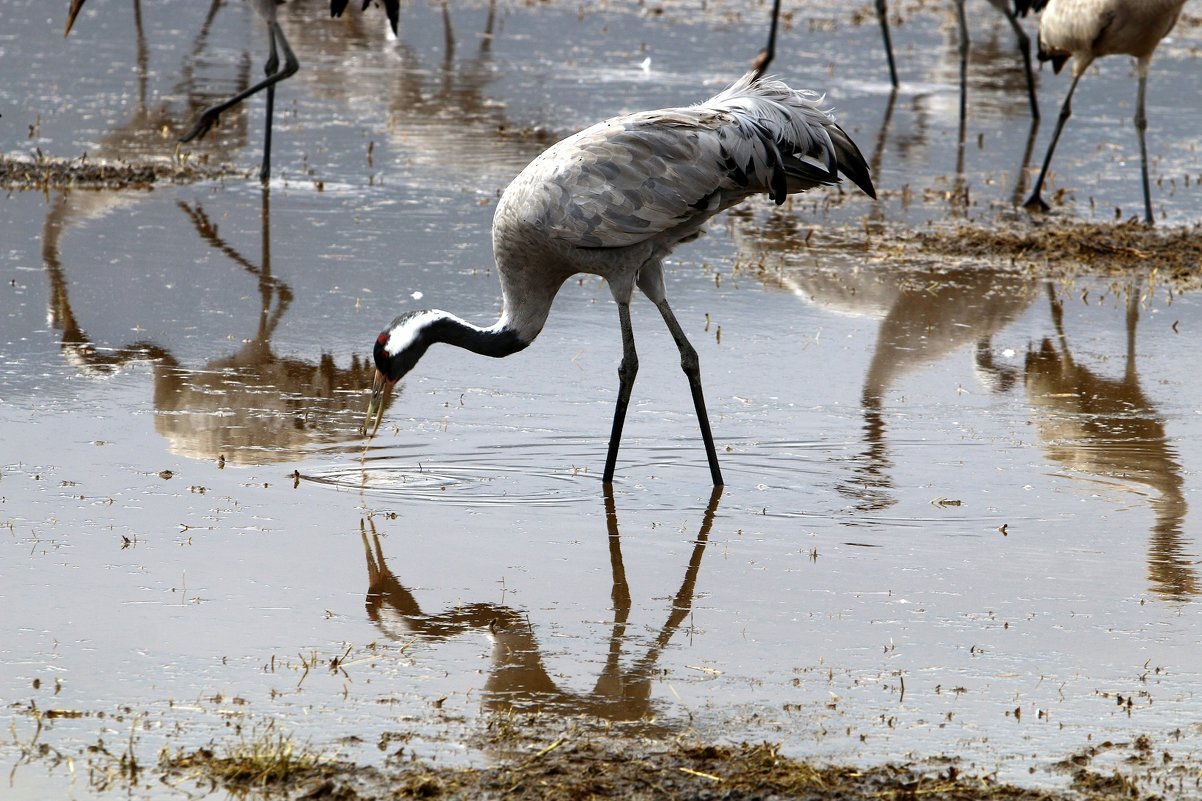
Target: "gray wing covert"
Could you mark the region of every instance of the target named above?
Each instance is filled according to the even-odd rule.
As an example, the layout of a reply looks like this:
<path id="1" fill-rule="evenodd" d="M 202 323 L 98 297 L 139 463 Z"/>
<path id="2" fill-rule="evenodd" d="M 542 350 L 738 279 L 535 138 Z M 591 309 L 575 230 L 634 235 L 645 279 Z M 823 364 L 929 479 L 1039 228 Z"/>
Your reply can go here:
<path id="1" fill-rule="evenodd" d="M 541 223 L 549 235 L 580 247 L 601 248 L 631 246 L 691 222 L 700 223 L 720 209 L 716 203 L 720 190 L 730 183 L 719 152 L 719 138 L 714 114 L 685 109 L 642 113 L 603 123 L 576 134 L 547 152 L 543 187 L 546 194 Z"/>

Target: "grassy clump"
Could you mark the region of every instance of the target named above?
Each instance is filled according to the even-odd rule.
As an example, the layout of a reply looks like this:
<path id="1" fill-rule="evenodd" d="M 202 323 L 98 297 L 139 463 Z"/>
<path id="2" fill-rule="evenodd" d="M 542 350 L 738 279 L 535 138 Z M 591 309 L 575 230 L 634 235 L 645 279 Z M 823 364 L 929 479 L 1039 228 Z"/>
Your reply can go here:
<path id="1" fill-rule="evenodd" d="M 188 777 L 227 788 L 239 788 L 292 785 L 296 783 L 328 776 L 337 770 L 337 763 L 282 734 L 269 732 L 249 739 L 242 738 L 225 748 L 221 755 L 209 748 L 202 748 L 192 753 L 165 754 L 161 760 L 161 767 L 167 772 L 183 774 Z"/>

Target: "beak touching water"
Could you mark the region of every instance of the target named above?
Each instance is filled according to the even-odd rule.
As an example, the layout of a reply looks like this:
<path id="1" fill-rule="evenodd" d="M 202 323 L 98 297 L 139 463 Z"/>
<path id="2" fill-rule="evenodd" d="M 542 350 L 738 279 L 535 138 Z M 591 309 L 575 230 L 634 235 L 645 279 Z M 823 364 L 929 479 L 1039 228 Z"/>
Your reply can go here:
<path id="1" fill-rule="evenodd" d="M 380 425 L 386 401 L 393 385 L 382 372 L 377 369 L 374 376 L 372 390 L 366 417 L 363 427 L 363 433 L 370 438 L 374 437 Z M 373 413 L 375 418 L 373 423 Z"/>

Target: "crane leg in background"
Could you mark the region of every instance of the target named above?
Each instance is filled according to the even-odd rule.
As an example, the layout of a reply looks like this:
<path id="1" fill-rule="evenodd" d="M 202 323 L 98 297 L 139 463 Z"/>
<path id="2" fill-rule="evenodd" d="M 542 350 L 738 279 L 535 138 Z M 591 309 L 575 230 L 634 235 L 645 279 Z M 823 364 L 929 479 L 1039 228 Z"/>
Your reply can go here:
<path id="1" fill-rule="evenodd" d="M 1029 209 L 1037 209 L 1046 211 L 1049 207 L 1042 197 L 1042 187 L 1052 159 L 1056 145 L 1065 124 L 1071 115 L 1071 100 L 1076 87 L 1088 64 L 1078 65 L 1073 72 L 1073 77 L 1059 114 L 1054 132 L 1040 172 L 1031 194 L 1023 206 Z"/>
<path id="2" fill-rule="evenodd" d="M 887 16 L 887 4 L 886 0 L 875 0 L 875 5 L 878 18 L 882 31 L 883 40 L 887 58 L 891 82 L 894 87 L 898 87 L 898 81 L 890 33 Z"/>
<path id="3" fill-rule="evenodd" d="M 1154 220 L 1150 197 L 1150 188 L 1146 147 L 1146 137 L 1147 119 L 1145 107 L 1145 102 L 1148 66 L 1148 60 L 1140 59 L 1137 63 L 1138 77 L 1137 106 L 1134 119 L 1134 124 L 1137 132 L 1141 161 L 1141 172 L 1145 209 L 1145 222 L 1148 226 L 1153 224 Z"/>
<path id="4" fill-rule="evenodd" d="M 1039 106 L 1036 93 L 1034 75 L 1031 58 L 1031 45 L 1029 36 L 1022 27 L 1016 15 L 1010 9 L 1004 13 L 1015 34 L 1022 57 L 1027 84 L 1030 109 L 1032 117 L 1037 120 L 1040 116 Z"/>
<path id="5" fill-rule="evenodd" d="M 273 52 L 268 61 L 269 66 L 273 58 L 278 62 L 274 47 L 277 42 L 284 55 L 284 67 L 270 74 L 267 78 L 226 100 L 205 110 L 190 130 L 180 138 L 180 142 L 188 142 L 204 136 L 217 121 L 223 112 L 258 92 L 271 87 L 294 74 L 299 68 L 299 63 L 288 43 L 278 22 L 269 24 Z M 269 163 L 269 153 L 264 153 L 264 164 Z M 269 113 L 267 126 L 270 132 L 271 118 Z"/>

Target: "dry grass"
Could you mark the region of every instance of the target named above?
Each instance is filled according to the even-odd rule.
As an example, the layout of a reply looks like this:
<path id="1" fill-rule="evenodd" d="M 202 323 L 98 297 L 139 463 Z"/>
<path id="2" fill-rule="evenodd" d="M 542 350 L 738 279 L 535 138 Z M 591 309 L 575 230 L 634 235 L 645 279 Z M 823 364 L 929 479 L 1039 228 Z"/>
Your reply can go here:
<path id="1" fill-rule="evenodd" d="M 1107 275 L 1155 271 L 1160 281 L 1181 288 L 1196 288 L 1202 284 L 1202 228 L 1150 228 L 1135 222 L 1098 223 L 1072 222 L 1055 222 L 1036 225 L 962 226 L 957 228 L 925 230 L 911 235 L 925 252 L 942 255 L 973 258 L 1051 272 L 1086 272 Z"/>

